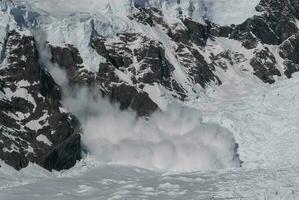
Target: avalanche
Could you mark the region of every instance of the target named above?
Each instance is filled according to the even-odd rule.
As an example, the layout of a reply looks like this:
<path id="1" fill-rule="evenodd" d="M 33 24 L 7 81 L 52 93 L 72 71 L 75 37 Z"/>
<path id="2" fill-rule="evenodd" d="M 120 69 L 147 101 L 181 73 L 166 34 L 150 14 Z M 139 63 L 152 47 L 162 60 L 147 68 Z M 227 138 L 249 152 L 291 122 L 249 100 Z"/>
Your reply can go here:
<path id="1" fill-rule="evenodd" d="M 234 132 L 240 145 L 240 153 L 245 162 L 243 168 L 212 171 L 200 171 L 170 172 L 158 170 L 149 170 L 123 165 L 103 165 L 95 158 L 90 156 L 76 165 L 73 169 L 62 172 L 47 172 L 34 164 L 18 172 L 3 164 L 0 170 L 0 198 L 7 200 L 38 200 L 42 198 L 46 200 L 58 199 L 63 200 L 71 199 L 75 200 L 88 199 L 206 199 L 243 199 L 262 200 L 269 199 L 274 200 L 289 199 L 295 199 L 299 198 L 298 189 L 299 179 L 298 156 L 299 150 L 297 145 L 299 141 L 298 133 L 299 113 L 293 110 L 299 110 L 299 97 L 295 91 L 299 91 L 299 74 L 295 74 L 293 79 L 282 81 L 272 86 L 267 86 L 257 89 L 255 93 L 239 94 L 231 92 L 229 96 L 224 97 L 217 91 L 210 94 L 212 105 L 218 111 L 216 115 L 208 109 L 203 109 L 204 121 L 216 121 L 229 128 Z"/>
<path id="2" fill-rule="evenodd" d="M 134 12 L 133 3 L 137 6 L 152 6 L 161 9 L 164 14 L 164 20 L 170 24 L 178 23 L 178 15 L 189 16 L 202 23 L 206 18 L 221 25 L 238 24 L 256 13 L 254 8 L 259 0 L 211 0 L 169 1 L 157 0 L 141 1 L 117 0 L 67 0 L 14 0 L 18 8 L 15 12 L 26 17 L 23 23 L 2 12 L 0 18 L 0 53 L 8 31 L 18 24 L 29 28 L 38 44 L 42 62 L 48 67 L 51 74 L 64 90 L 64 105 L 78 116 L 86 133 L 83 137 L 85 147 L 90 153 L 72 169 L 60 172 L 48 172 L 33 164 L 18 172 L 1 162 L 0 175 L 0 199 L 9 200 L 66 199 L 241 199 L 294 199 L 298 197 L 299 171 L 298 147 L 299 101 L 299 77 L 297 72 L 291 80 L 279 80 L 273 85 L 267 85 L 257 78 L 249 75 L 251 68 L 248 63 L 255 51 L 244 48 L 239 41 L 224 38 L 208 39 L 206 49 L 200 51 L 208 62 L 210 53 L 218 54 L 225 50 L 242 52 L 249 59 L 241 65 L 231 65 L 227 71 L 219 70 L 215 72 L 224 83 L 220 86 L 208 85 L 204 94 L 202 87 L 192 85 L 177 60 L 172 48 L 175 44 L 171 40 L 159 27 L 151 27 L 134 22 L 127 18 L 128 13 Z M 160 107 L 164 113 L 154 113 L 150 119 L 136 119 L 131 110 L 121 112 L 104 99 L 97 99 L 92 93 L 84 93 L 84 87 L 75 96 L 69 95 L 65 72 L 57 69 L 49 63 L 49 54 L 42 44 L 47 41 L 52 45 L 72 44 L 81 54 L 85 70 L 95 72 L 99 71 L 99 63 L 106 60 L 90 48 L 90 36 L 95 29 L 100 35 L 112 39 L 119 32 L 136 32 L 141 33 L 163 44 L 166 50 L 166 56 L 174 66 L 175 77 L 189 96 L 182 106 L 164 88 L 156 85 L 145 85 L 145 90 Z M 242 168 L 232 168 L 241 165 L 236 150 L 235 141 L 239 146 L 239 156 L 244 163 Z M 122 81 L 131 84 L 129 77 L 119 72 Z M 265 44 L 279 58 L 276 47 Z M 52 143 L 41 135 L 38 139 L 49 145 Z M 6 10 L 12 7 L 1 3 L 1 9 Z"/>

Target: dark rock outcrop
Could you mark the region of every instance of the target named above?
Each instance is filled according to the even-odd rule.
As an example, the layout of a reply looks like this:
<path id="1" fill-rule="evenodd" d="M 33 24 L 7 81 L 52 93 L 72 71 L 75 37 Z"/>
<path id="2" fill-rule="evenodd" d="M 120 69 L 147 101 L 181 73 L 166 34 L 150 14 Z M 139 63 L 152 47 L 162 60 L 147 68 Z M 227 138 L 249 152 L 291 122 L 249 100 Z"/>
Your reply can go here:
<path id="1" fill-rule="evenodd" d="M 255 51 L 254 53 L 255 55 L 250 61 L 250 65 L 252 66 L 254 70 L 254 74 L 266 83 L 270 83 L 270 84 L 275 82 L 273 76 L 281 76 L 281 74 L 279 70 L 277 68 L 277 62 L 274 56 L 269 50 L 268 48 L 263 48 L 265 49 Z"/>
<path id="2" fill-rule="evenodd" d="M 280 49 L 279 53 L 281 57 L 285 60 L 284 62 L 285 68 L 286 66 L 285 75 L 289 78 L 291 78 L 292 74 L 299 71 L 299 32 L 293 36 L 280 45 Z"/>
<path id="3" fill-rule="evenodd" d="M 257 45 L 259 39 L 262 43 L 275 45 L 279 44 L 279 39 L 277 36 L 269 26 L 266 21 L 262 16 L 255 16 L 251 18 L 250 18 L 243 23 L 237 26 L 236 27 L 233 31 L 230 37 L 230 38 L 240 40 L 243 42 L 243 46 L 249 49 L 255 48 Z"/>
<path id="4" fill-rule="evenodd" d="M 179 43 L 182 43 L 186 45 L 190 45 L 190 43 L 193 43 L 200 46 L 205 46 L 206 44 L 206 42 L 209 37 L 209 29 L 207 25 L 205 24 L 199 23 L 188 18 L 184 19 L 182 19 L 182 22 L 186 28 L 187 29 L 181 29 L 174 32 L 169 32 L 169 36 L 175 41 Z"/>
<path id="5" fill-rule="evenodd" d="M 1 86 L 1 91 L 5 94 L 0 97 L 0 158 L 13 167 L 19 169 L 26 167 L 29 162 L 37 163 L 49 170 L 58 170 L 67 169 L 73 166 L 81 157 L 80 130 L 79 123 L 72 114 L 65 112 L 60 102 L 61 98 L 60 88 L 55 82 L 50 75 L 39 63 L 39 59 L 37 50 L 33 36 L 24 35 L 16 31 L 11 31 L 8 36 L 5 53 L 6 55 L 5 65 L 0 68 Z"/>
<path id="6" fill-rule="evenodd" d="M 262 13 L 258 16 L 254 16 L 248 19 L 243 23 L 234 27 L 230 38 L 237 39 L 243 41 L 243 45 L 248 49 L 255 48 L 258 42 L 265 44 L 278 45 L 297 32 L 298 30 L 296 23 L 296 19 L 298 19 L 298 5 L 297 1 L 265 0 L 261 0 L 258 6 L 257 4 L 256 10 Z"/>
<path id="7" fill-rule="evenodd" d="M 125 44 L 120 44 L 111 49 L 107 50 L 102 38 L 94 38 L 91 42 L 92 47 L 97 51 L 99 55 L 104 57 L 108 61 L 105 63 L 99 63 L 99 71 L 94 73 L 80 70 L 81 59 L 80 55 L 75 55 L 80 59 L 74 59 L 73 52 L 74 52 L 73 47 L 51 47 L 52 57 L 52 62 L 56 63 L 60 66 L 66 69 L 67 75 L 69 79 L 71 88 L 72 87 L 85 85 L 94 87 L 113 102 L 116 102 L 120 104 L 120 109 L 126 109 L 130 107 L 136 111 L 139 116 L 149 115 L 153 112 L 158 109 L 158 106 L 150 99 L 148 95 L 140 89 L 137 85 L 126 83 L 117 76 L 116 71 L 122 72 L 132 70 L 129 67 L 132 62 L 132 56 L 133 52 L 127 48 L 124 48 Z M 156 72 L 162 80 L 162 72 Z M 127 36 L 128 41 L 129 40 L 134 36 Z M 137 80 L 133 79 L 132 82 Z"/>

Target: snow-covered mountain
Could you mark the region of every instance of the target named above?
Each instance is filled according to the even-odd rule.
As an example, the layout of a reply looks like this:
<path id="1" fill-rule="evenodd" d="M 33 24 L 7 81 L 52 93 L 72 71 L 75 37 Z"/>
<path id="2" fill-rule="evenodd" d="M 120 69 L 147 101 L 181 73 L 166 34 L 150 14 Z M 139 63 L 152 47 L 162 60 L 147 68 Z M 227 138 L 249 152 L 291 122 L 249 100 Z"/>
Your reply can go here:
<path id="1" fill-rule="evenodd" d="M 0 5 L 0 190 L 0 200 L 46 199 L 209 199 L 296 199 L 298 187 L 298 112 L 299 31 L 299 5 L 297 0 L 121 0 L 1 0 Z"/>
<path id="2" fill-rule="evenodd" d="M 144 1 L 134 0 L 14 0 L 2 0 L 0 15 L 0 159 L 18 170 L 28 166 L 29 162 L 36 163 L 49 170 L 71 169 L 88 152 L 103 163 L 118 163 L 150 168 L 181 170 L 213 170 L 241 166 L 242 160 L 245 166 L 259 164 L 275 151 L 278 155 L 264 165 L 271 165 L 291 152 L 282 150 L 280 155 L 269 140 L 271 133 L 276 137 L 279 148 L 284 149 L 295 137 L 287 137 L 286 144 L 280 144 L 284 137 L 273 131 L 268 134 L 262 127 L 272 127 L 271 123 L 278 121 L 266 115 L 279 115 L 284 120 L 296 119 L 297 115 L 279 104 L 296 103 L 296 79 L 290 80 L 299 69 L 299 5 L 297 0 L 282 1 L 278 0 L 152 0 Z M 274 87 L 293 90 L 285 95 L 285 100 L 272 94 L 282 92 Z M 265 116 L 261 116 L 257 109 L 264 109 Z M 293 156 L 298 152 L 290 147 Z M 276 107 L 287 113 L 276 112 Z M 275 98 L 265 103 L 265 98 Z M 268 104 L 258 108 L 259 103 Z M 264 144 L 270 145 L 266 152 Z M 284 134 L 290 129 L 281 129 Z M 260 123 L 254 116 L 260 117 Z"/>

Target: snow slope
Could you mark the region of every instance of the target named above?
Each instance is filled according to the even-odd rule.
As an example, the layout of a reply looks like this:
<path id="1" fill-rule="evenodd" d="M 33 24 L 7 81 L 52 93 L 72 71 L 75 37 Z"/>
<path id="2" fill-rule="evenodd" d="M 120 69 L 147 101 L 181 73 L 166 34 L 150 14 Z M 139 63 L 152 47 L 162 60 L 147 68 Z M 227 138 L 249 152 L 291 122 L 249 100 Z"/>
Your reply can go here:
<path id="1" fill-rule="evenodd" d="M 298 87 L 299 76 L 298 72 L 293 79 L 281 81 L 273 85 L 268 85 L 261 87 L 257 85 L 246 91 L 251 93 L 246 94 L 221 88 L 210 96 L 209 103 L 201 104 L 202 110 L 207 118 L 205 120 L 216 122 L 227 128 L 233 132 L 237 141 L 240 145 L 240 153 L 245 165 L 261 166 L 284 167 L 292 165 L 297 165 L 299 161 L 297 158 L 299 151 L 298 145 L 299 137 L 297 138 L 299 118 L 299 104 Z"/>
<path id="2" fill-rule="evenodd" d="M 204 0 L 203 2 L 207 5 L 208 11 L 208 18 L 212 21 L 216 23 L 221 25 L 240 24 L 244 21 L 250 17 L 254 15 L 258 15 L 258 12 L 255 11 L 256 4 L 257 6 L 260 1 L 261 0 L 249 0 L 251 1 L 245 0 Z"/>

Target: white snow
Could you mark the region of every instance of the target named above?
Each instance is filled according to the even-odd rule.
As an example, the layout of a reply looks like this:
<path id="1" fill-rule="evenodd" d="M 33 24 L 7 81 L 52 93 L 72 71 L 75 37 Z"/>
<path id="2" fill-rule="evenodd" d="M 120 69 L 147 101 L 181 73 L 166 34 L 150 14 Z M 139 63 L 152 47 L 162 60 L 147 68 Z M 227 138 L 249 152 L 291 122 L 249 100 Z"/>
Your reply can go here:
<path id="1" fill-rule="evenodd" d="M 75 168 L 61 173 L 53 172 L 52 174 L 32 164 L 27 168 L 19 172 L 12 169 L 1 163 L 0 174 L 0 197 L 6 200 L 39 200 L 42 198 L 46 200 L 65 200 L 70 199 L 74 200 L 111 199 L 154 199 L 158 200 L 163 199 L 188 199 L 192 200 L 205 199 L 236 199 L 263 200 L 267 199 L 276 200 L 290 200 L 299 198 L 298 189 L 299 180 L 297 176 L 299 172 L 298 168 L 289 168 L 277 169 L 273 168 L 261 169 L 242 169 L 204 172 L 180 172 L 169 174 L 157 171 L 152 171 L 125 166 L 113 165 L 102 166 L 88 159 L 78 164 Z"/>
<path id="2" fill-rule="evenodd" d="M 200 107 L 206 117 L 206 121 L 211 121 L 216 122 L 234 132 L 237 141 L 240 145 L 239 151 L 242 159 L 245 165 L 262 166 L 278 166 L 283 167 L 291 165 L 296 165 L 299 161 L 296 157 L 299 150 L 296 145 L 299 139 L 296 134 L 299 130 L 297 124 L 299 123 L 298 118 L 299 117 L 298 108 L 299 99 L 296 91 L 299 91 L 298 84 L 299 77 L 297 72 L 292 79 L 281 81 L 272 86 L 268 85 L 254 85 L 241 93 L 235 91 L 225 86 L 221 87 L 214 93 L 210 95 L 209 103 L 201 103 Z"/>
<path id="3" fill-rule="evenodd" d="M 30 84 L 27 80 L 22 80 L 17 83 L 18 87 L 27 87 L 31 86 L 31 82 Z M 34 85 L 34 84 L 33 83 L 33 85 Z"/>
<path id="4" fill-rule="evenodd" d="M 7 148 L 2 148 L 2 151 L 5 152 L 11 153 L 14 152 L 18 152 L 19 153 L 20 152 L 18 147 L 14 144 L 11 144 L 10 148 L 9 149 Z"/>
<path id="5" fill-rule="evenodd" d="M 149 0 L 149 5 L 154 6 L 161 8 L 166 16 L 168 16 L 167 19 L 174 19 L 179 16 L 178 9 L 182 11 L 184 15 L 191 17 L 196 21 L 203 22 L 203 19 L 208 19 L 216 23 L 221 25 L 240 24 L 248 18 L 259 14 L 255 9 L 255 8 L 261 0 L 190 0 L 180 1 L 181 3 L 177 5 L 177 0 L 166 0 L 162 1 L 158 0 Z"/>
<path id="6" fill-rule="evenodd" d="M 239 24 L 246 20 L 248 18 L 253 16 L 254 15 L 258 15 L 259 13 L 255 11 L 255 7 L 257 6 L 260 1 L 261 0 L 203 0 L 203 1 L 207 6 L 208 12 L 207 14 L 209 19 L 214 22 L 221 25 Z M 194 2 L 198 2 L 198 0 L 194 0 Z"/>
<path id="7" fill-rule="evenodd" d="M 11 98 L 15 97 L 19 97 L 24 99 L 30 103 L 34 106 L 34 111 L 36 107 L 36 103 L 34 99 L 31 94 L 30 94 L 26 88 L 22 88 L 24 87 L 18 85 L 19 87 L 14 91 L 12 91 L 12 90 L 8 88 L 4 88 L 5 94 L 5 98 L 10 100 Z"/>
<path id="8" fill-rule="evenodd" d="M 48 137 L 42 134 L 40 135 L 39 135 L 36 137 L 37 141 L 43 142 L 44 143 L 48 145 L 48 146 L 52 146 L 52 142 L 47 138 Z"/>
<path id="9" fill-rule="evenodd" d="M 152 85 L 146 84 L 143 90 L 144 91 L 149 94 L 149 97 L 157 104 L 160 109 L 164 111 L 166 110 L 169 103 L 169 101 L 164 94 L 162 87 L 157 84 Z"/>
<path id="10" fill-rule="evenodd" d="M 211 123 L 202 123 L 202 119 L 200 111 L 179 105 L 173 104 L 169 105 L 163 113 L 158 112 L 153 114 L 149 120 L 141 118 L 137 120 L 135 112 L 129 111 L 124 111 L 120 112 L 116 105 L 111 105 L 109 101 L 93 94 L 83 88 L 76 96 L 67 95 L 64 101 L 64 105 L 76 115 L 82 124 L 83 132 L 82 141 L 92 155 L 95 155 L 98 159 L 104 163 L 114 163 L 132 165 L 151 168 L 179 170 L 180 169 L 217 169 L 235 167 L 239 166 L 239 161 L 236 156 L 234 139 L 232 135 L 228 130 Z"/>
<path id="11" fill-rule="evenodd" d="M 0 12 L 0 64 L 2 61 L 3 45 L 4 45 L 8 32 L 9 31 L 17 27 L 17 26 L 13 18 L 9 13 L 12 6 L 13 5 L 8 4 L 7 1 L 1 1 L 0 4 L 1 11 Z"/>
<path id="12" fill-rule="evenodd" d="M 38 119 L 29 121 L 25 126 L 32 130 L 36 131 L 42 129 L 44 127 L 49 125 L 47 119 L 49 115 L 48 116 L 48 112 L 44 112 L 44 115 L 42 116 Z"/>

